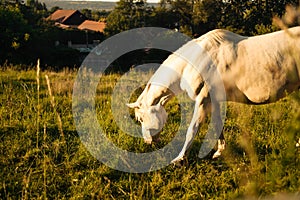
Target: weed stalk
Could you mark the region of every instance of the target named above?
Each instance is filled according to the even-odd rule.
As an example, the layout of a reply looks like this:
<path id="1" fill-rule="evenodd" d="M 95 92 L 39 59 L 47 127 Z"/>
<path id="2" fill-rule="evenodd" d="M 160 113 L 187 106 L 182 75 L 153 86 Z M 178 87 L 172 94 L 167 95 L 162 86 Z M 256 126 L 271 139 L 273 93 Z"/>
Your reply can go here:
<path id="1" fill-rule="evenodd" d="M 38 58 L 37 65 L 37 72 L 36 76 L 37 86 L 37 119 L 36 117 L 37 122 L 35 123 L 37 123 L 36 136 L 36 148 L 38 148 L 39 134 L 39 123 L 40 107 L 40 76 L 39 78 L 40 74 L 40 61 Z"/>
<path id="2" fill-rule="evenodd" d="M 44 160 L 43 161 L 43 189 L 44 189 L 43 193 L 44 199 L 47 199 L 47 164 L 45 150 L 44 148 L 46 148 L 46 123 L 44 124 L 44 128 L 43 143 L 44 143 L 43 146 L 44 146 L 43 155 Z"/>
<path id="3" fill-rule="evenodd" d="M 45 75 L 46 80 L 48 88 L 48 93 L 50 97 L 50 99 L 51 105 L 56 115 L 57 119 L 58 126 L 61 137 L 63 141 L 65 141 L 64 139 L 64 135 L 63 130 L 62 121 L 60 116 L 56 109 L 55 100 L 53 94 L 52 96 L 52 92 L 50 82 L 48 75 Z"/>

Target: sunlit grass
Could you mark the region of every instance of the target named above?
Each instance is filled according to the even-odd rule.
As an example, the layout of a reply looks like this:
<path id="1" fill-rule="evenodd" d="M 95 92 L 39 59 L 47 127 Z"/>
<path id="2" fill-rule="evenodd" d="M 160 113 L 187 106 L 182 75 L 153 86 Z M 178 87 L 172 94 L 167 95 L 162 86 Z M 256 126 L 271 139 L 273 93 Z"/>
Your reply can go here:
<path id="1" fill-rule="evenodd" d="M 65 71 L 57 73 L 46 71 L 40 72 L 40 98 L 38 103 L 37 96 L 37 88 L 36 73 L 35 69 L 24 71 L 12 67 L 0 72 L 0 141 L 0 199 L 29 199 L 38 198 L 61 199 L 89 199 L 93 198 L 105 199 L 233 199 L 256 198 L 270 196 L 276 196 L 281 193 L 294 194 L 300 191 L 300 151 L 295 145 L 300 135 L 300 93 L 295 93 L 274 104 L 258 106 L 229 103 L 224 130 L 228 146 L 222 158 L 218 160 L 202 159 L 197 157 L 202 140 L 207 130 L 208 122 L 202 125 L 196 138 L 188 157 L 189 165 L 179 168 L 171 165 L 158 171 L 141 174 L 132 174 L 113 170 L 93 158 L 82 143 L 75 129 L 72 113 L 72 91 L 77 71 Z M 121 148 L 137 152 L 148 152 L 161 148 L 169 142 L 179 128 L 180 116 L 180 108 L 178 99 L 173 100 L 166 105 L 169 116 L 168 122 L 161 135 L 161 143 L 149 146 L 143 143 L 142 139 L 132 137 L 121 131 L 117 126 L 111 111 L 111 93 L 121 75 L 112 74 L 103 76 L 98 85 L 96 103 L 99 124 L 105 128 L 105 132 L 110 139 Z M 47 89 L 45 75 L 49 76 L 52 92 L 56 105 L 56 111 L 61 117 L 64 140 L 61 136 L 56 114 L 53 108 Z M 37 127 L 37 112 L 40 119 Z"/>

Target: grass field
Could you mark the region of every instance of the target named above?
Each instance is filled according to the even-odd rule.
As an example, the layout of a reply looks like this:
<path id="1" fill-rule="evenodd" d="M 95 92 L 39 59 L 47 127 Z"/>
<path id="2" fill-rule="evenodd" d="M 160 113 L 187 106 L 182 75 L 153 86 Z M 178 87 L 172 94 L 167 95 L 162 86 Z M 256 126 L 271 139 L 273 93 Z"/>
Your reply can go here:
<path id="1" fill-rule="evenodd" d="M 206 132 L 208 124 L 204 124 L 199 131 L 188 158 L 189 164 L 183 167 L 176 167 L 172 165 L 157 171 L 140 174 L 127 173 L 114 170 L 101 163 L 89 153 L 81 142 L 74 125 L 72 114 L 72 90 L 77 71 L 65 70 L 61 72 L 41 71 L 38 76 L 36 69 L 28 70 L 21 70 L 16 66 L 4 68 L 0 72 L 0 199 L 259 199 L 265 198 L 288 199 L 300 199 L 300 148 L 296 148 L 296 142 L 300 135 L 300 93 L 295 93 L 274 104 L 257 106 L 228 103 L 227 111 L 227 117 L 224 130 L 227 143 L 227 148 L 222 158 L 217 160 L 197 158 L 202 139 Z M 151 151 L 166 145 L 179 123 L 178 104 L 176 100 L 169 102 L 167 108 L 170 117 L 161 137 L 162 141 L 157 145 L 148 146 L 140 139 L 135 139 L 121 132 L 115 123 L 110 110 L 110 94 L 120 75 L 113 74 L 104 76 L 100 81 L 98 91 L 99 96 L 96 105 L 99 115 L 99 122 L 105 129 L 106 133 L 110 139 L 124 149 L 132 151 Z M 51 96 L 50 96 L 45 74 L 49 77 L 50 82 Z"/>

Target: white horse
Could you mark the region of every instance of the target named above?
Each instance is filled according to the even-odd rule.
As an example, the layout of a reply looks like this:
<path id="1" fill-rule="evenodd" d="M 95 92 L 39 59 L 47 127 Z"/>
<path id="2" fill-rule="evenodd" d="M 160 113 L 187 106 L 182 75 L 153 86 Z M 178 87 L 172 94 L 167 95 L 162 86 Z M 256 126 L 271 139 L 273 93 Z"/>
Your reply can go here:
<path id="1" fill-rule="evenodd" d="M 244 37 L 225 30 L 214 30 L 200 37 L 189 42 L 168 57 L 161 65 L 147 84 L 144 90 L 135 103 L 126 104 L 131 108 L 134 108 L 136 119 L 141 122 L 143 137 L 146 143 L 150 143 L 154 140 L 151 138 L 162 129 L 167 119 L 167 113 L 163 107 L 170 98 L 182 92 L 187 92 L 188 96 L 195 102 L 194 112 L 191 122 L 187 131 L 184 145 L 180 153 L 172 162 L 177 162 L 183 160 L 187 150 L 191 144 L 201 122 L 204 121 L 208 109 L 206 109 L 210 102 L 209 93 L 211 88 L 207 81 L 208 72 L 211 68 L 215 68 L 220 75 L 222 82 L 216 84 L 223 84 L 226 92 L 226 100 L 251 104 L 260 104 L 274 102 L 286 94 L 299 89 L 300 83 L 300 40 L 296 36 L 300 36 L 300 27 L 296 27 L 286 30 L 253 37 Z M 225 141 L 222 133 L 218 141 L 218 148 L 213 157 L 218 157 L 225 148 Z M 220 113 L 219 103 L 213 107 L 216 113 Z M 153 80 L 159 80 L 163 80 L 163 84 L 153 84 Z M 222 120 L 218 116 L 217 120 Z"/>

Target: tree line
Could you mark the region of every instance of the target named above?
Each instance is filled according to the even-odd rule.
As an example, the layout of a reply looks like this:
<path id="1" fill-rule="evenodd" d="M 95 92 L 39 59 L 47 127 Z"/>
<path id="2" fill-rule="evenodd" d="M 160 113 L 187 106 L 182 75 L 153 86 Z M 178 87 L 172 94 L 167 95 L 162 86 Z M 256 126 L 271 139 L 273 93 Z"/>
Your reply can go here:
<path id="1" fill-rule="evenodd" d="M 196 37 L 216 28 L 223 28 L 244 35 L 253 35 L 265 33 L 276 30 L 272 23 L 273 16 L 281 17 L 284 14 L 286 5 L 298 5 L 298 0 L 279 0 L 275 1 L 267 0 L 161 0 L 159 4 L 155 6 L 149 4 L 144 0 L 120 0 L 111 11 L 92 11 L 84 8 L 81 12 L 91 19 L 105 21 L 107 25 L 103 37 L 99 38 L 102 40 L 120 32 L 134 28 L 151 26 L 158 27 L 162 27 L 176 30 L 186 34 L 192 37 Z M 17 0 L 0 0 L 0 65 L 6 62 L 13 63 L 34 64 L 39 57 L 44 63 L 44 65 L 61 66 L 67 66 L 80 65 L 81 60 L 77 59 L 83 56 L 77 51 L 69 48 L 66 45 L 54 46 L 56 40 L 63 41 L 62 43 L 66 43 L 71 37 L 72 40 L 85 41 L 85 34 L 78 30 L 68 31 L 55 27 L 53 22 L 45 20 L 50 14 L 59 8 L 55 7 L 48 10 L 45 4 L 41 3 L 36 0 L 27 0 L 26 2 Z"/>
<path id="2" fill-rule="evenodd" d="M 270 32 L 276 30 L 276 28 L 272 23 L 272 18 L 276 16 L 280 17 L 284 14 L 286 5 L 298 6 L 299 2 L 298 0 L 218 0 L 161 0 L 157 7 L 149 6 L 145 0 L 120 0 L 117 5 L 107 17 L 107 25 L 106 34 L 111 35 L 126 30 L 138 27 L 149 26 L 154 26 L 175 29 L 190 36 L 198 36 L 217 28 L 223 28 L 241 34 L 250 36 Z"/>

